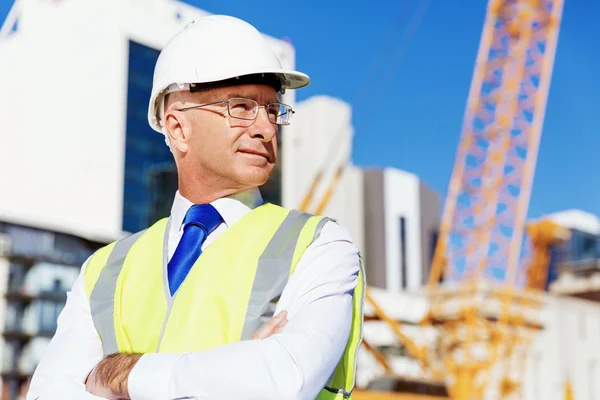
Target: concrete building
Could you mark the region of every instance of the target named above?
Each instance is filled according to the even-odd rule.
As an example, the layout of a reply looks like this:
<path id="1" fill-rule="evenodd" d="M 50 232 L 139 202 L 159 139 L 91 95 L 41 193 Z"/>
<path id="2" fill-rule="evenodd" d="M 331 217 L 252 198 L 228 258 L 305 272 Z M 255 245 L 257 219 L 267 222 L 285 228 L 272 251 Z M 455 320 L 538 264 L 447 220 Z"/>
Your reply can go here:
<path id="1" fill-rule="evenodd" d="M 387 168 L 382 170 L 376 169 L 364 170 L 365 242 L 365 262 L 366 274 L 369 284 L 395 292 L 403 290 L 416 290 L 426 281 L 434 250 L 436 234 L 440 221 L 441 205 L 439 195 L 427 187 L 416 175 L 395 169 Z"/>
<path id="2" fill-rule="evenodd" d="M 15 399 L 24 388 L 56 327 L 56 318 L 64 306 L 66 289 L 70 288 L 83 262 L 99 246 L 146 227 L 169 213 L 176 186 L 176 177 L 173 159 L 161 135 L 151 130 L 146 119 L 155 60 L 168 39 L 192 20 L 209 13 L 184 3 L 170 0 L 106 0 L 24 1 L 16 0 L 0 31 L 0 92 L 13 96 L 0 107 L 0 118 L 3 122 L 0 132 L 0 185 L 3 195 L 0 199 L 0 286 L 0 319 L 3 335 L 0 341 L 4 399 Z M 281 180 L 289 176 L 289 187 L 293 187 L 294 166 L 280 162 L 272 178 L 262 189 L 264 198 L 275 203 L 294 203 L 283 191 Z M 267 37 L 284 68 L 295 68 L 295 50 L 287 41 Z M 281 99 L 295 107 L 295 90 L 289 90 Z M 293 139 L 292 126 L 282 128 L 282 135 Z M 286 160 L 288 150 L 283 144 L 280 155 Z"/>
<path id="3" fill-rule="evenodd" d="M 291 208 L 305 207 L 307 211 L 332 217 L 348 228 L 359 249 L 364 250 L 364 240 L 362 184 L 363 184 L 362 171 L 351 163 L 352 141 L 354 132 L 351 122 L 351 107 L 343 101 L 327 96 L 315 96 L 298 103 L 292 129 L 281 138 L 288 150 L 283 160 L 284 165 L 289 163 L 294 168 L 289 168 L 290 174 L 283 181 L 285 197 L 284 204 Z M 304 202 L 310 195 L 311 201 L 304 206 Z M 311 194 L 311 188 L 315 189 Z"/>
<path id="4" fill-rule="evenodd" d="M 2 338 L 0 342 L 0 352 L 2 383 L 2 399 L 16 399 L 25 392 L 31 373 L 36 367 L 57 327 L 57 318 L 66 303 L 66 292 L 73 284 L 79 273 L 79 268 L 91 253 L 103 244 L 62 233 L 7 223 L 0 223 L 0 291 L 2 298 L 0 305 L 0 326 L 2 330 Z"/>
<path id="5" fill-rule="evenodd" d="M 512 357 L 498 359 L 492 365 L 482 400 L 501 399 L 500 392 L 507 382 L 515 385 L 515 398 L 526 400 L 562 400 L 566 398 L 567 382 L 571 385 L 573 398 L 593 399 L 600 398 L 600 348 L 597 340 L 600 328 L 600 218 L 580 210 L 567 210 L 545 216 L 550 220 L 569 229 L 571 233 L 570 239 L 551 249 L 550 275 L 559 277 L 550 283 L 549 293 L 516 291 L 521 300 L 512 304 L 510 310 L 514 317 L 521 317 L 526 326 L 518 328 L 520 340 L 506 339 L 502 343 L 516 343 Z M 401 331 L 416 348 L 425 349 L 429 364 L 444 361 L 439 356 L 447 353 L 440 345 L 443 338 L 453 337 L 448 331 L 440 330 L 441 317 L 437 317 L 435 325 L 422 322 L 434 306 L 442 307 L 451 320 L 463 309 L 476 306 L 489 322 L 498 320 L 502 314 L 501 297 L 493 294 L 489 286 L 482 285 L 477 295 L 463 296 L 446 292 L 439 304 L 434 301 L 435 297 L 429 296 L 424 288 L 394 293 L 390 290 L 371 288 L 371 295 L 388 316 L 400 322 Z M 386 355 L 393 372 L 387 372 L 364 345 L 359 351 L 358 379 L 360 384 L 373 388 L 410 387 L 425 393 L 446 397 L 444 385 L 452 385 L 451 374 L 446 376 L 446 381 L 433 378 L 431 372 L 409 350 L 409 345 L 398 338 L 390 327 L 377 316 L 374 307 L 366 303 L 365 341 Z M 466 336 L 457 334 L 459 341 Z M 370 176 L 367 170 L 365 180 Z M 367 251 L 370 243 L 367 239 Z"/>
<path id="6" fill-rule="evenodd" d="M 600 220 L 597 216 L 580 210 L 572 209 L 550 214 L 547 218 L 560 225 L 569 229 L 571 233 L 569 240 L 556 246 L 553 250 L 553 259 L 550 267 L 558 278 L 550 285 L 550 290 L 554 292 L 600 302 Z"/>
<path id="7" fill-rule="evenodd" d="M 16 173 L 0 175 L 0 185 L 6 193 L 19 193 L 19 196 L 4 197 L 0 203 L 0 220 L 65 232 L 99 240 L 111 240 L 148 224 L 164 214 L 172 200 L 172 157 L 161 135 L 151 130 L 146 121 L 147 106 L 151 90 L 154 61 L 169 38 L 195 18 L 208 13 L 178 1 L 164 0 L 74 0 L 61 2 L 41 1 L 17 1 L 3 27 L 0 48 L 0 58 L 11 62 L 0 62 L 0 91 L 13 94 L 14 100 L 0 108 L 4 133 L 0 150 L 0 169 Z M 267 37 L 285 68 L 294 68 L 294 49 L 288 42 Z M 295 90 L 289 90 L 283 97 L 283 101 L 294 106 Z M 15 172 L 15 165 L 28 166 Z M 39 201 L 40 192 L 44 194 L 44 202 Z M 282 176 L 289 175 L 283 165 Z M 285 145 L 282 159 L 286 158 Z M 274 198 L 286 196 L 274 194 Z"/>

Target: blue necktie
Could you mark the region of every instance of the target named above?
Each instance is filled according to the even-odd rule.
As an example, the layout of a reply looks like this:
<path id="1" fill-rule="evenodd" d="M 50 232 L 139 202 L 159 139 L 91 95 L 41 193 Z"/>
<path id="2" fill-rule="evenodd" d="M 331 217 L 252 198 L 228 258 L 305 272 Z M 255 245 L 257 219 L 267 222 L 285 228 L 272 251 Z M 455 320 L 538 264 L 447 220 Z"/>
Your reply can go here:
<path id="1" fill-rule="evenodd" d="M 222 217 L 212 205 L 208 204 L 198 204 L 192 206 L 187 212 L 183 222 L 184 226 L 184 232 L 180 241 L 171 259 L 168 264 L 168 282 L 171 295 L 173 295 L 179 287 L 202 252 L 200 247 L 209 234 L 217 228 L 222 221 Z"/>

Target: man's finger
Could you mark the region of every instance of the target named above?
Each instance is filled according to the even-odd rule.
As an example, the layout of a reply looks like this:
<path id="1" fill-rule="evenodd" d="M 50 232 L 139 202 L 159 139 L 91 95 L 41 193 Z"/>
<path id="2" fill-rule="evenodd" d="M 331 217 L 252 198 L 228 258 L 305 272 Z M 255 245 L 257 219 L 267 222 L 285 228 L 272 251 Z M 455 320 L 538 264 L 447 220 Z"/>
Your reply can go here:
<path id="1" fill-rule="evenodd" d="M 283 311 L 273 318 L 266 324 L 262 327 L 253 335 L 252 339 L 263 339 L 267 338 L 272 335 L 280 332 L 287 323 L 287 311 Z"/>

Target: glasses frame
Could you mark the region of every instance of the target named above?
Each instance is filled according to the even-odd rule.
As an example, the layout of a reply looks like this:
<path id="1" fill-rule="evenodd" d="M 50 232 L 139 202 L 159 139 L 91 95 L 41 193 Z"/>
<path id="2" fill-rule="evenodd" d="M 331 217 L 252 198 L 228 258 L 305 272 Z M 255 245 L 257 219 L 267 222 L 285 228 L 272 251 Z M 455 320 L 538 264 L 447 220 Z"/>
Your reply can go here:
<path id="1" fill-rule="evenodd" d="M 225 100 L 217 101 L 203 104 L 186 107 L 177 110 L 183 112 L 194 109 L 198 109 L 209 106 L 220 104 L 227 103 L 227 109 L 229 117 L 236 119 L 244 120 L 249 121 L 255 121 L 258 116 L 258 112 L 261 108 L 265 108 L 269 121 L 273 124 L 281 126 L 288 126 L 292 122 L 288 121 L 287 123 L 278 123 L 272 121 L 267 110 L 268 106 L 279 106 L 283 105 L 289 108 L 289 112 L 291 112 L 290 119 L 291 121 L 291 116 L 295 114 L 295 112 L 292 107 L 287 104 L 279 102 L 275 102 L 262 105 L 258 104 L 255 100 L 247 98 L 236 97 Z M 231 100 L 238 100 L 251 101 L 255 103 L 257 108 L 257 112 L 254 118 L 243 118 L 232 115 L 230 107 L 231 105 Z"/>

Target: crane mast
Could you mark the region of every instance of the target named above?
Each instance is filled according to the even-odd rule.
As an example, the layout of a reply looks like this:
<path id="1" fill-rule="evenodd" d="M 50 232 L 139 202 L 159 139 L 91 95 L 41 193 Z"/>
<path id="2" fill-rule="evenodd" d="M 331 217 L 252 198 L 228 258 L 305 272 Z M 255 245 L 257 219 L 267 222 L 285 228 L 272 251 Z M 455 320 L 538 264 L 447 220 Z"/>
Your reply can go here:
<path id="1" fill-rule="evenodd" d="M 445 204 L 429 280 L 429 285 L 436 285 L 442 280 L 456 282 L 487 280 L 515 286 L 530 195 L 553 66 L 563 5 L 563 0 L 491 0 L 489 3 L 467 105 L 461 138 Z"/>
<path id="2" fill-rule="evenodd" d="M 435 379 L 443 379 L 453 400 L 480 400 L 489 389 L 495 391 L 497 399 L 518 396 L 528 344 L 542 326 L 525 316 L 527 307 L 539 307 L 542 303 L 528 292 L 543 280 L 544 254 L 539 253 L 536 271 L 522 271 L 520 259 L 530 196 L 553 67 L 564 0 L 489 0 L 487 11 L 467 104 L 459 146 L 445 202 L 428 284 L 429 304 L 427 314 L 418 325 L 437 331 L 436 344 L 420 345 L 404 334 L 401 324 L 391 318 L 371 297 L 367 288 L 366 298 L 379 318 L 389 324 L 397 338 L 420 363 L 426 375 Z M 532 238 L 542 247 L 562 238 L 561 231 L 546 233 L 547 223 L 530 228 L 530 232 L 544 231 Z M 318 173 L 300 209 L 308 209 L 323 173 Z M 372 352 L 389 374 L 392 366 L 365 340 L 362 345 Z M 491 369 L 501 367 L 501 378 L 491 384 Z M 492 289 L 478 290 L 481 282 L 492 283 Z M 321 212 L 329 200 L 328 193 L 318 208 Z M 517 288 L 522 276 L 525 287 Z M 329 190 L 337 184 L 334 178 Z M 442 281 L 451 285 L 439 286 Z"/>
<path id="3" fill-rule="evenodd" d="M 440 340 L 433 354 L 442 373 L 452 398 L 459 400 L 479 399 L 492 389 L 501 399 L 519 395 L 528 345 L 541 327 L 528 311 L 541 305 L 526 289 L 519 290 L 520 262 L 527 213 L 554 61 L 564 0 L 490 0 L 488 6 L 455 162 L 445 202 L 428 284 L 430 299 L 429 312 L 422 325 L 435 327 Z M 501 371 L 500 378 L 492 382 L 492 371 Z"/>

